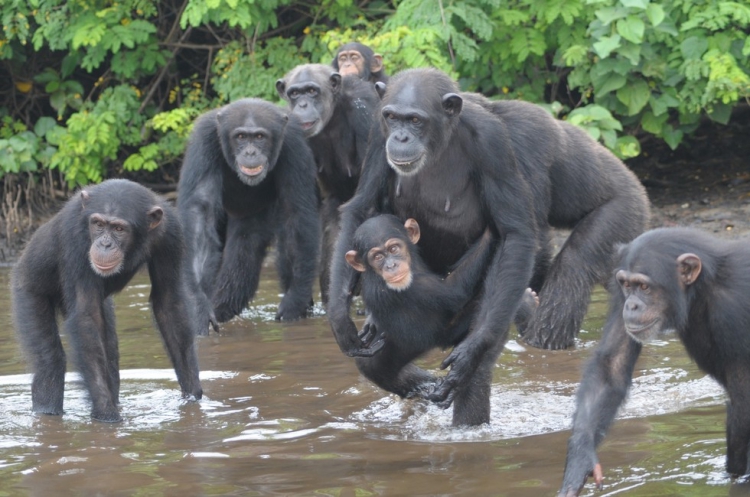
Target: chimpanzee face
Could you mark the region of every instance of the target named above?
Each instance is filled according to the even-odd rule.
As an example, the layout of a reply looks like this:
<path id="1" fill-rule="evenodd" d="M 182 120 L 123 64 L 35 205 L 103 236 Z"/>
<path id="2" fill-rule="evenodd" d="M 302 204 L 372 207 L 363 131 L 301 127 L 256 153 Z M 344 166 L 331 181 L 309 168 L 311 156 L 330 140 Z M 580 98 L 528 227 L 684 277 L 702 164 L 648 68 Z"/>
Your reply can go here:
<path id="1" fill-rule="evenodd" d="M 398 174 L 406 176 L 417 174 L 425 165 L 440 154 L 450 138 L 452 129 L 449 121 L 460 114 L 463 99 L 455 93 L 442 93 L 440 89 L 420 87 L 418 77 L 397 79 L 385 89 L 384 85 L 378 84 L 378 91 L 383 98 L 383 105 L 381 109 L 382 121 L 387 138 L 386 143 L 386 155 L 388 163 Z"/>
<path id="2" fill-rule="evenodd" d="M 249 99 L 246 105 L 234 103 L 231 107 L 222 109 L 217 115 L 218 129 L 226 161 L 235 171 L 241 181 L 249 186 L 256 186 L 262 182 L 275 165 L 283 140 L 287 117 L 280 109 L 275 109 L 272 103 L 257 104 L 256 99 Z"/>
<path id="3" fill-rule="evenodd" d="M 332 116 L 335 105 L 335 95 L 339 92 L 341 85 L 341 75 L 328 66 L 317 64 L 305 64 L 295 68 L 282 79 L 278 80 L 276 84 L 277 90 L 280 96 L 289 102 L 292 115 L 298 119 L 307 138 L 315 136 L 322 132 L 328 124 Z"/>
<path id="4" fill-rule="evenodd" d="M 94 271 L 101 276 L 106 277 L 119 273 L 123 267 L 126 253 L 133 240 L 132 227 L 126 220 L 111 216 L 96 213 L 89 216 L 89 230 L 91 241 L 89 256 L 91 266 Z"/>
<path id="5" fill-rule="evenodd" d="M 688 253 L 678 256 L 674 269 L 642 267 L 638 272 L 619 269 L 614 276 L 625 298 L 622 314 L 626 332 L 634 339 L 640 342 L 646 342 L 659 334 L 675 327 L 677 308 L 674 301 L 684 298 L 685 288 L 695 282 L 701 270 L 701 261 L 695 254 Z M 668 277 L 673 281 L 658 281 Z"/>

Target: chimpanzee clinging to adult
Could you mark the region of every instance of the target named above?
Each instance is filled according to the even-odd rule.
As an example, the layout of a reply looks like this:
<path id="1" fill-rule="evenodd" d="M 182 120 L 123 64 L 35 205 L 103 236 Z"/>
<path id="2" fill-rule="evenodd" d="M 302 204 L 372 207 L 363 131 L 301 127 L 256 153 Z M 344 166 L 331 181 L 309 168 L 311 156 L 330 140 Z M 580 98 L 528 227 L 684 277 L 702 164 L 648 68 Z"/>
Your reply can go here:
<path id="1" fill-rule="evenodd" d="M 472 318 L 471 307 L 466 306 L 481 286 L 481 278 L 490 261 L 493 238 L 489 230 L 469 249 L 445 278 L 433 273 L 420 258 L 416 244 L 420 238 L 419 224 L 412 218 L 403 223 L 394 215 L 380 215 L 366 220 L 354 233 L 354 248 L 346 253 L 346 260 L 355 270 L 362 273 L 361 295 L 368 311 L 368 317 L 360 336 L 365 341 L 383 349 L 371 357 L 357 357 L 356 363 L 360 371 L 369 379 L 384 389 L 404 397 L 426 396 L 435 385 L 436 377 L 410 362 L 435 347 L 445 348 L 459 343 L 466 335 Z M 521 309 L 527 313 L 537 305 L 535 295 L 528 289 Z"/>
<path id="2" fill-rule="evenodd" d="M 196 122 L 186 151 L 178 186 L 178 208 L 186 234 L 189 258 L 187 269 L 192 280 L 199 285 L 199 321 L 202 334 L 208 333 L 208 323 L 224 322 L 239 314 L 257 290 L 262 262 L 271 241 L 277 240 L 276 263 L 283 295 L 276 315 L 277 319 L 291 320 L 305 317 L 310 304 L 318 260 L 320 231 L 313 157 L 298 121 L 288 119 L 287 113 L 276 105 L 257 99 L 242 99 L 205 114 Z"/>
<path id="3" fill-rule="evenodd" d="M 680 228 L 662 228 L 645 233 L 620 250 L 620 260 L 610 284 L 610 305 L 602 339 L 585 368 L 577 396 L 572 434 L 569 440 L 563 485 L 559 496 L 577 496 L 592 472 L 598 487 L 602 484 L 602 471 L 595 449 L 602 441 L 630 387 L 634 368 L 644 343 L 661 332 L 675 331 L 696 364 L 722 385 L 728 394 L 726 435 L 727 441 L 726 471 L 734 476 L 750 474 L 750 306 L 750 240 L 720 240 L 696 229 Z"/>
<path id="4" fill-rule="evenodd" d="M 342 77 L 329 66 L 318 64 L 305 64 L 294 68 L 275 84 L 280 96 L 289 102 L 292 116 L 300 121 L 313 153 L 317 169 L 317 176 L 322 198 L 321 213 L 323 229 L 322 252 L 320 270 L 320 286 L 323 303 L 328 302 L 329 269 L 330 258 L 338 232 L 339 222 L 339 206 L 351 198 L 356 188 L 371 126 L 374 121 L 374 112 L 379 104 L 379 99 L 373 86 L 355 77 Z"/>
<path id="5" fill-rule="evenodd" d="M 33 369 L 32 406 L 34 413 L 62 415 L 66 360 L 56 320 L 57 313 L 61 313 L 74 358 L 92 402 L 91 416 L 98 421 L 119 422 L 118 401 L 120 384 L 118 343 L 112 294 L 120 291 L 143 265 L 147 265 L 151 281 L 150 299 L 155 320 L 174 368 L 184 397 L 195 401 L 202 396 L 194 339 L 197 329 L 193 295 L 185 280 L 182 266 L 186 263 L 183 236 L 177 213 L 166 202 L 146 188 L 126 180 L 109 180 L 78 192 L 52 219 L 37 230 L 29 242 L 13 271 L 11 285 L 14 324 L 21 344 Z"/>
<path id="6" fill-rule="evenodd" d="M 353 233 L 364 220 L 378 213 L 393 213 L 401 219 L 415 218 L 421 227 L 420 255 L 431 270 L 444 275 L 489 227 L 496 243 L 470 331 L 442 364 L 451 370 L 430 398 L 446 407 L 459 396 L 474 401 L 460 401 L 462 409 L 454 409 L 454 424 L 480 424 L 489 421 L 489 386 L 495 361 L 507 339 L 510 324 L 522 302 L 528 286 L 535 290 L 546 280 L 540 304 L 533 320 L 545 315 L 545 329 L 576 330 L 585 311 L 592 283 L 604 278 L 611 267 L 614 243 L 629 241 L 646 228 L 648 205 L 644 190 L 631 171 L 583 131 L 556 120 L 536 106 L 494 108 L 477 95 L 460 94 L 456 83 L 436 69 L 412 69 L 393 76 L 388 86 L 376 85 L 381 93 L 380 126 L 374 126 L 356 195 L 342 207 L 341 231 L 332 260 L 329 319 L 340 349 L 349 356 L 370 356 L 377 353 L 362 342 L 348 312 L 359 273 L 345 263 L 344 254 L 351 249 Z M 551 265 L 549 224 L 573 228 L 570 237 Z M 555 337 L 541 345 L 561 347 L 571 343 L 574 331 L 566 331 L 570 336 Z"/>
<path id="7" fill-rule="evenodd" d="M 384 68 L 382 55 L 376 53 L 369 47 L 363 44 L 356 42 L 350 42 L 340 47 L 331 64 L 334 70 L 338 72 L 343 76 L 355 75 L 361 79 L 373 83 L 381 82 L 388 83 L 388 77 Z"/>

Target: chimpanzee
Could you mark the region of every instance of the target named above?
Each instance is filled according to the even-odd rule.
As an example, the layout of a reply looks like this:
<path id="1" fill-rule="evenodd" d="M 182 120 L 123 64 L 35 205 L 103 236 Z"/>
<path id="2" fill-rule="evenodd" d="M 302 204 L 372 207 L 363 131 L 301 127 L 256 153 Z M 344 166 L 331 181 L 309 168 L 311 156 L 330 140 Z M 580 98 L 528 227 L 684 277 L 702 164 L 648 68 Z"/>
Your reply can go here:
<path id="1" fill-rule="evenodd" d="M 363 332 L 363 341 L 383 340 L 383 350 L 372 357 L 359 357 L 356 362 L 359 369 L 366 377 L 384 389 L 404 397 L 423 395 L 434 387 L 435 377 L 410 362 L 432 348 L 450 346 L 460 341 L 468 330 L 468 319 L 459 320 L 449 325 L 478 289 L 481 275 L 488 265 L 492 238 L 489 231 L 472 247 L 445 279 L 431 272 L 420 258 L 415 245 L 420 237 L 419 224 L 412 218 L 403 223 L 394 215 L 381 215 L 369 219 L 359 226 L 354 234 L 353 249 L 346 253 L 346 261 L 356 270 L 362 273 L 362 298 L 369 313 Z"/>
<path id="2" fill-rule="evenodd" d="M 339 227 L 339 206 L 351 198 L 356 188 L 371 126 L 374 121 L 374 112 L 379 104 L 379 99 L 372 85 L 354 77 L 343 78 L 330 67 L 319 64 L 304 64 L 296 67 L 275 84 L 280 96 L 288 101 L 293 115 L 301 122 L 314 156 L 317 167 L 317 175 L 322 197 L 321 213 L 323 228 L 323 246 L 320 271 L 320 286 L 323 303 L 328 302 L 329 267 L 331 255 Z"/>
<path id="3" fill-rule="evenodd" d="M 384 69 L 382 56 L 373 52 L 371 48 L 363 44 L 356 42 L 351 42 L 340 47 L 331 64 L 334 70 L 338 72 L 343 76 L 356 75 L 361 79 L 373 83 L 381 82 L 388 83 L 388 77 Z"/>
<path id="4" fill-rule="evenodd" d="M 13 271 L 11 284 L 14 322 L 21 345 L 27 354 L 34 374 L 32 384 L 32 404 L 34 413 L 62 415 L 66 358 L 59 335 L 56 314 L 61 313 L 76 363 L 92 402 L 92 418 L 107 422 L 121 421 L 118 409 L 119 386 L 119 354 L 112 294 L 120 291 L 145 263 L 148 267 L 152 288 L 150 298 L 156 323 L 174 368 L 184 397 L 195 401 L 202 396 L 194 339 L 197 328 L 194 312 L 194 298 L 181 270 L 185 260 L 183 235 L 177 214 L 165 201 L 144 187 L 126 180 L 109 180 L 79 192 L 48 222 L 39 228 L 29 242 Z"/>
<path id="5" fill-rule="evenodd" d="M 376 213 L 393 213 L 402 219 L 415 218 L 421 227 L 420 254 L 431 270 L 443 275 L 489 227 L 498 244 L 488 269 L 472 328 L 466 338 L 456 346 L 442 365 L 452 369 L 430 398 L 447 407 L 459 395 L 473 401 L 461 401 L 462 408 L 454 411 L 463 424 L 478 424 L 489 421 L 489 388 L 493 365 L 506 340 L 509 326 L 530 283 L 535 291 L 547 272 L 548 296 L 540 295 L 540 306 L 528 329 L 540 315 L 549 317 L 543 322 L 550 330 L 577 328 L 568 322 L 582 319 L 593 282 L 611 268 L 613 243 L 629 241 L 645 228 L 649 210 L 644 189 L 624 165 L 580 130 L 555 120 L 534 105 L 508 103 L 501 113 L 475 95 L 460 95 L 456 83 L 436 69 L 411 69 L 393 77 L 386 92 L 381 82 L 376 85 L 382 95 L 380 126 L 374 126 L 357 194 L 342 209 L 342 227 L 332 262 L 331 291 L 328 315 L 341 350 L 349 356 L 368 356 L 378 352 L 363 344 L 348 313 L 357 274 L 343 260 L 357 226 Z M 569 239 L 550 268 L 549 223 L 574 228 Z M 574 333 L 559 340 L 546 345 L 568 345 Z"/>
<path id="6" fill-rule="evenodd" d="M 249 97 L 204 114 L 195 124 L 186 152 L 178 186 L 178 207 L 188 244 L 190 278 L 200 286 L 199 318 L 202 333 L 208 333 L 208 323 L 224 322 L 239 314 L 257 290 L 262 262 L 272 239 L 277 238 L 277 265 L 283 296 L 276 315 L 277 319 L 291 320 L 305 317 L 310 304 L 318 260 L 320 232 L 313 156 L 297 121 L 288 119 L 287 113 L 276 105 Z"/>
<path id="7" fill-rule="evenodd" d="M 727 408 L 727 471 L 733 475 L 750 474 L 750 333 L 750 240 L 720 240 L 699 230 L 686 228 L 661 228 L 643 234 L 620 250 L 620 260 L 609 287 L 611 295 L 609 311 L 601 341 L 585 368 L 577 396 L 577 407 L 568 446 L 562 496 L 577 496 L 592 471 L 597 484 L 601 486 L 602 472 L 596 452 L 629 389 L 634 368 L 643 344 L 661 332 L 676 331 L 692 359 L 725 388 L 729 397 Z"/>

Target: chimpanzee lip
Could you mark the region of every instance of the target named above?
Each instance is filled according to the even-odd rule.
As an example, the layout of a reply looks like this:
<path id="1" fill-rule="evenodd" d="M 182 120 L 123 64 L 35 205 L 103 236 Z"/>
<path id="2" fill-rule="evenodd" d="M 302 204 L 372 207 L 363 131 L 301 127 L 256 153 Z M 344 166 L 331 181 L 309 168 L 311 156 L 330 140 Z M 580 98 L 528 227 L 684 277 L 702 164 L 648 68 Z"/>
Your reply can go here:
<path id="1" fill-rule="evenodd" d="M 266 165 L 262 164 L 261 165 L 250 168 L 251 167 L 240 166 L 241 171 L 246 175 L 251 176 L 256 176 L 260 174 L 263 170 L 265 166 Z"/>
<path id="2" fill-rule="evenodd" d="M 313 127 L 318 121 L 319 120 L 315 120 L 313 121 L 300 123 L 303 130 L 307 130 Z"/>
<path id="3" fill-rule="evenodd" d="M 637 335 L 649 330 L 653 328 L 658 322 L 658 318 L 650 322 L 638 327 L 630 326 L 632 325 L 625 324 L 625 329 L 629 334 Z"/>
<path id="4" fill-rule="evenodd" d="M 95 267 L 103 272 L 106 272 L 112 270 L 117 267 L 119 263 L 114 263 L 110 265 L 105 265 L 95 262 L 94 263 Z"/>

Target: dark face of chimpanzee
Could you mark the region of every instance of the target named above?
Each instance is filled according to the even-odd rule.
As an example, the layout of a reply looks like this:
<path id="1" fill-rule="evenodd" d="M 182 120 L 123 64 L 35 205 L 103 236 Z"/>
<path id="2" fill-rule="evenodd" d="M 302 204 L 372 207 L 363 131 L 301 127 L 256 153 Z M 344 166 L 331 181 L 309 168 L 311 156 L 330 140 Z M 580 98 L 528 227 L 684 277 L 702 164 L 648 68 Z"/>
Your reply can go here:
<path id="1" fill-rule="evenodd" d="M 134 215 L 135 212 L 111 212 L 113 204 L 109 204 L 106 200 L 96 199 L 92 207 L 102 209 L 98 212 L 94 212 L 88 216 L 91 245 L 89 251 L 89 261 L 94 272 L 103 277 L 115 276 L 127 267 L 127 263 L 132 254 L 132 248 L 136 242 L 144 234 L 136 232 L 143 229 L 140 223 L 134 223 L 124 218 L 128 215 Z M 149 231 L 157 227 L 163 219 L 163 209 L 158 206 L 152 206 L 145 214 L 145 229 Z M 84 205 L 89 199 L 87 191 L 82 191 L 81 195 Z M 121 207 L 122 211 L 128 210 Z"/>
<path id="2" fill-rule="evenodd" d="M 276 83 L 277 91 L 281 97 L 289 102 L 292 114 L 298 119 L 307 138 L 315 136 L 325 129 L 332 116 L 335 105 L 335 99 L 341 87 L 341 75 L 332 68 L 321 64 L 305 64 L 296 67 Z"/>
<path id="3" fill-rule="evenodd" d="M 659 333 L 675 329 L 686 319 L 685 312 L 686 289 L 695 282 L 700 274 L 702 267 L 700 257 L 691 253 L 683 253 L 675 259 L 665 254 L 658 254 L 641 246 L 629 251 L 630 246 L 625 249 L 625 267 L 616 271 L 615 278 L 625 298 L 622 314 L 626 332 L 636 341 L 645 342 L 653 338 Z"/>
<path id="4" fill-rule="evenodd" d="M 260 184 L 274 167 L 279 155 L 288 118 L 284 111 L 272 104 L 258 99 L 243 99 L 221 109 L 217 115 L 218 127 L 222 148 L 226 161 L 235 171 L 241 181 L 251 187 Z"/>
<path id="5" fill-rule="evenodd" d="M 376 87 L 383 100 L 381 109 L 382 123 L 387 137 L 386 152 L 388 163 L 397 173 L 406 176 L 416 174 L 433 157 L 438 156 L 447 144 L 463 105 L 463 99 L 457 94 L 458 89 L 452 80 L 438 71 L 427 69 L 415 69 L 404 71 L 393 78 L 387 87 L 382 83 L 378 83 Z M 428 87 L 424 87 L 424 80 L 435 84 Z"/>
<path id="6" fill-rule="evenodd" d="M 368 220 L 357 229 L 354 236 L 354 249 L 347 252 L 345 256 L 348 263 L 356 270 L 361 272 L 372 271 L 381 278 L 389 289 L 397 291 L 403 291 L 409 288 L 413 280 L 412 251 L 420 236 L 420 229 L 415 219 L 407 219 L 403 226 L 396 217 L 391 215 L 381 215 Z"/>

